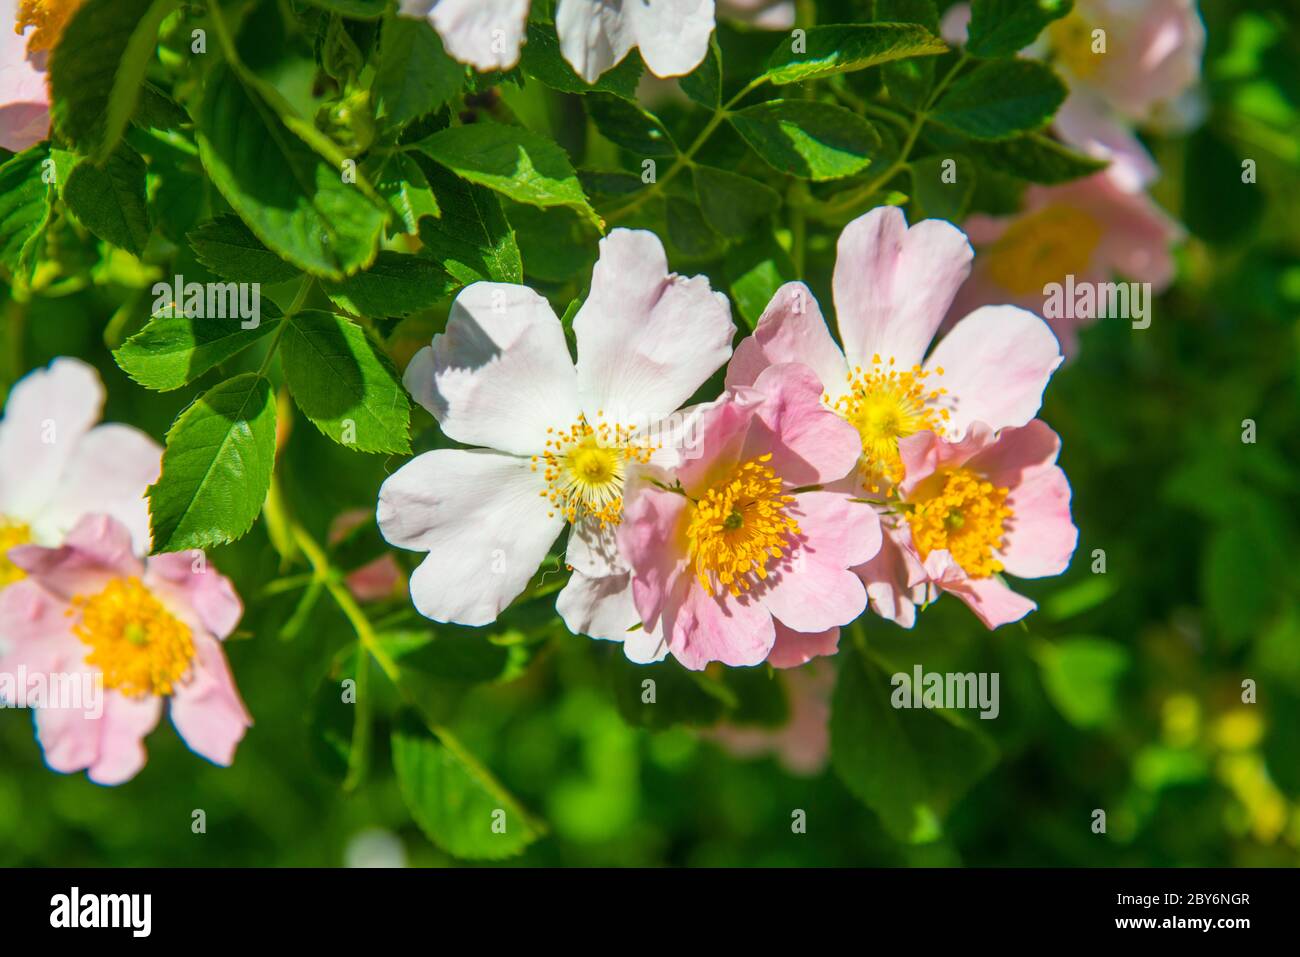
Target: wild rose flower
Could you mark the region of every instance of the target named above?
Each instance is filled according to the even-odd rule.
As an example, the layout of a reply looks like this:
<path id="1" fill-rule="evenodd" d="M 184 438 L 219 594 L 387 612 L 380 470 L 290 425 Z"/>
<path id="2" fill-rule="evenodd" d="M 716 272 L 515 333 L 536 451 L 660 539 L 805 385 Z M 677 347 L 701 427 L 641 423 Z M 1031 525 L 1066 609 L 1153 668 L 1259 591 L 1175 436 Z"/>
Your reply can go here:
<path id="1" fill-rule="evenodd" d="M 1071 489 L 1057 461 L 1061 440 L 1043 421 L 1035 420 L 1024 426 L 994 431 L 982 423 L 973 423 L 963 441 L 947 442 L 933 432 L 918 433 L 899 442 L 907 474 L 899 489 L 901 503 L 897 509 L 905 518 L 912 548 L 923 563 L 927 582 L 960 597 L 989 629 L 1018 620 L 1037 606 L 1015 592 L 1000 578 L 1003 572 L 1025 579 L 1058 575 L 1067 568 L 1078 538 L 1070 513 Z M 902 578 L 894 583 L 900 593 L 909 586 Z"/>
<path id="2" fill-rule="evenodd" d="M 632 485 L 617 533 L 619 549 L 631 569 L 633 601 L 643 624 L 662 635 L 670 652 L 686 667 L 698 671 L 714 660 L 737 667 L 768 662 L 777 667 L 791 667 L 837 650 L 840 627 L 858 617 L 867 602 L 862 582 L 849 569 L 869 559 L 880 546 L 879 522 L 873 510 L 845 494 L 812 487 L 842 479 L 856 464 L 860 449 L 856 430 L 821 404 L 821 384 L 809 368 L 792 362 L 766 368 L 750 387 L 738 386 L 699 412 L 700 455 L 651 480 L 643 476 Z"/>
<path id="3" fill-rule="evenodd" d="M 613 0 L 558 0 L 554 18 L 563 56 L 578 74 L 591 84 L 637 46 L 650 72 L 659 77 L 681 76 L 692 71 L 705 57 L 714 23 L 714 0 L 638 0 L 634 4 Z M 526 34 L 529 0 L 400 0 L 400 14 L 411 17 L 426 17 L 441 37 L 449 55 L 480 70 L 508 69 L 517 64 Z"/>
<path id="4" fill-rule="evenodd" d="M 98 425 L 105 395 L 96 370 L 77 359 L 58 358 L 46 368 L 33 371 L 13 386 L 0 421 L 0 590 L 26 574 L 7 557 L 10 548 L 30 543 L 57 545 L 82 516 L 93 512 L 111 515 L 126 526 L 138 554 L 148 552 L 150 537 L 145 491 L 159 476 L 162 450 L 152 439 L 134 428 L 117 424 Z"/>
<path id="5" fill-rule="evenodd" d="M 1010 217 L 972 216 L 964 223 L 972 242 L 981 250 L 972 274 L 955 299 L 950 318 L 988 302 L 1011 302 L 1044 315 L 1068 356 L 1076 352 L 1079 329 L 1096 320 L 1099 310 L 1076 310 L 1071 303 L 1063 310 L 1049 304 L 1049 284 L 1065 285 L 1072 275 L 1074 287 L 1095 286 L 1117 279 L 1151 284 L 1152 295 L 1161 292 L 1172 283 L 1176 269 L 1169 248 L 1183 237 L 1183 230 L 1143 192 L 1127 190 L 1105 171 L 1073 182 L 1051 187 L 1033 186 L 1026 190 L 1023 210 Z"/>
<path id="6" fill-rule="evenodd" d="M 1073 96 L 1079 93 L 1129 121 L 1141 125 L 1183 125 L 1178 121 L 1194 114 L 1186 102 L 1199 79 L 1206 34 L 1195 0 L 1076 0 L 1069 15 L 1050 23 L 1038 40 L 1024 51 L 1026 55 L 1049 60 L 1065 78 Z M 965 43 L 970 16 L 969 4 L 959 4 L 949 9 L 941 24 L 941 33 L 949 43 Z"/>
<path id="7" fill-rule="evenodd" d="M 228 766 L 251 720 L 236 689 L 221 646 L 242 616 L 242 606 L 229 581 L 196 557 L 202 553 L 178 553 L 138 559 L 127 526 L 104 514 L 81 518 L 60 548 L 26 545 L 10 550 L 10 560 L 28 576 L 0 594 L 0 629 L 9 647 L 0 660 L 0 673 L 73 677 L 102 688 L 102 708 L 70 707 L 51 701 L 34 710 L 37 735 L 49 767 L 67 774 L 87 769 L 91 780 L 108 786 L 122 783 L 137 775 L 147 760 L 142 740 L 156 727 L 166 702 L 174 725 L 192 750 L 216 764 Z"/>
<path id="8" fill-rule="evenodd" d="M 0 0 L 0 147 L 15 152 L 20 152 L 46 138 L 49 131 L 49 92 L 47 82 L 47 59 L 68 21 L 79 5 L 79 0 Z"/>
<path id="9" fill-rule="evenodd" d="M 471 625 L 489 624 L 524 589 L 567 522 L 570 526 L 566 561 L 579 572 L 599 578 L 623 572 L 612 534 L 621 518 L 625 481 L 658 450 L 661 424 L 728 359 L 734 330 L 726 297 L 712 291 L 706 277 L 683 278 L 668 272 L 665 250 L 653 233 L 618 229 L 602 240 L 589 296 L 573 320 L 578 360 L 571 360 L 563 328 L 546 300 L 524 286 L 476 282 L 456 296 L 446 330 L 412 359 L 403 378 L 410 393 L 437 418 L 446 437 L 478 449 L 438 449 L 416 457 L 388 479 L 380 490 L 377 519 L 384 537 L 395 546 L 430 553 L 410 579 L 411 599 L 425 617 Z"/>
<path id="10" fill-rule="evenodd" d="M 815 299 L 803 284 L 791 283 L 779 289 L 751 335 L 738 346 L 727 373 L 728 386 L 749 384 L 772 363 L 802 362 L 817 373 L 823 385 L 824 403 L 856 428 L 860 442 L 860 459 L 854 485 L 856 494 L 883 501 L 905 475 L 899 441 L 920 432 L 932 432 L 958 441 L 976 421 L 998 428 L 1025 425 L 1038 412 L 1046 383 L 1062 358 L 1056 339 L 1041 318 L 1013 305 L 982 306 L 964 317 L 930 350 L 931 343 L 958 290 L 970 272 L 973 251 L 961 231 L 947 222 L 929 219 L 908 227 L 900 209 L 882 206 L 851 222 L 841 234 L 832 283 L 842 349 L 833 341 Z M 856 569 L 866 583 L 873 611 L 908 628 L 914 623 L 914 605 L 923 600 L 926 572 L 910 547 L 906 528 L 887 520 L 884 541 L 874 559 Z"/>

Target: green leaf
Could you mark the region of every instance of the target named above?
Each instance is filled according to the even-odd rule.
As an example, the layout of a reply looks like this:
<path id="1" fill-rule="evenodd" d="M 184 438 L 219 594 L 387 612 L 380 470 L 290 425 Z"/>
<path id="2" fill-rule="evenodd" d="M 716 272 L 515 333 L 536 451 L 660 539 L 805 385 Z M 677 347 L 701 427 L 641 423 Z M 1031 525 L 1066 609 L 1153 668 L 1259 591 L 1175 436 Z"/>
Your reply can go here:
<path id="1" fill-rule="evenodd" d="M 417 823 L 432 842 L 458 858 L 498 860 L 517 855 L 541 836 L 541 828 L 532 821 L 527 813 L 474 757 L 458 747 L 452 748 L 407 721 L 392 732 L 393 764 L 403 798 Z"/>
<path id="2" fill-rule="evenodd" d="M 174 0 L 85 0 L 72 16 L 50 58 L 49 73 L 54 124 L 79 150 L 98 162 L 107 158 L 119 141 L 134 112 L 143 79 L 153 57 L 160 24 L 175 5 Z"/>
<path id="3" fill-rule="evenodd" d="M 0 262 L 10 275 L 30 277 L 43 231 L 49 220 L 52 201 L 57 191 L 57 166 L 52 161 L 51 152 L 46 144 L 39 144 L 11 157 L 0 168 Z"/>
<path id="4" fill-rule="evenodd" d="M 1106 168 L 1107 163 L 1076 151 L 1042 134 L 1032 134 L 998 142 L 982 142 L 968 141 L 961 146 L 964 150 L 988 165 L 1034 183 L 1054 185 L 1087 176 Z"/>
<path id="5" fill-rule="evenodd" d="M 1040 130 L 1049 123 L 1066 96 L 1067 90 L 1064 84 L 1049 67 L 1031 60 L 995 60 L 980 65 L 954 82 L 939 99 L 930 115 L 931 120 L 976 139 L 1001 140 Z"/>
<path id="6" fill-rule="evenodd" d="M 404 316 L 429 307 L 447 297 L 460 285 L 436 263 L 426 258 L 383 250 L 369 268 L 337 283 L 324 283 L 324 290 L 333 302 L 354 315 L 369 317 Z"/>
<path id="7" fill-rule="evenodd" d="M 882 66 L 883 82 L 891 96 L 910 109 L 919 110 L 924 106 L 933 85 L 936 66 L 935 57 L 926 57 L 895 61 Z M 876 20 L 919 24 L 933 34 L 939 34 L 939 17 L 934 0 L 876 0 Z"/>
<path id="8" fill-rule="evenodd" d="M 758 155 L 777 170 L 804 178 L 821 181 L 844 177 L 862 170 L 871 162 L 872 154 L 880 145 L 880 137 L 867 121 L 846 109 L 831 104 L 804 100 L 775 100 L 752 106 L 729 115 L 730 121 Z"/>
<path id="9" fill-rule="evenodd" d="M 635 104 L 609 94 L 596 94 L 587 98 L 585 102 L 589 115 L 602 135 L 619 146 L 632 152 L 638 157 L 668 157 L 676 155 L 677 148 L 671 136 L 656 117 Z"/>
<path id="10" fill-rule="evenodd" d="M 722 252 L 723 244 L 720 236 L 708 225 L 697 206 L 689 200 L 679 196 L 669 196 L 666 200 L 666 222 L 668 238 L 674 247 L 685 257 L 693 259 L 713 259 Z"/>
<path id="11" fill-rule="evenodd" d="M 723 236 L 746 236 L 759 221 L 779 208 L 781 201 L 779 194 L 758 181 L 721 169 L 697 164 L 692 167 L 695 190 L 704 219 Z"/>
<path id="12" fill-rule="evenodd" d="M 527 276 L 549 282 L 563 282 L 581 275 L 584 280 L 588 277 L 595 258 L 596 236 L 591 226 L 571 210 L 564 209 L 543 211 L 531 206 L 511 204 L 506 214 L 514 229 Z"/>
<path id="13" fill-rule="evenodd" d="M 424 168 L 441 209 L 441 217 L 424 217 L 420 222 L 420 238 L 424 246 L 422 253 L 433 259 L 461 284 L 482 280 L 520 284 L 524 279 L 520 252 L 514 233 L 503 212 L 499 198 L 491 191 L 462 180 L 436 163 Z"/>
<path id="14" fill-rule="evenodd" d="M 912 198 L 915 208 L 913 219 L 934 218 L 960 222 L 969 206 L 976 182 L 975 166 L 968 158 L 960 156 L 932 156 L 910 162 L 909 169 L 913 185 Z"/>
<path id="15" fill-rule="evenodd" d="M 730 292 L 740 314 L 750 330 L 755 327 L 759 318 L 780 286 L 797 278 L 792 260 L 769 231 L 759 231 L 749 241 L 733 246 L 728 250 L 725 263 Z"/>
<path id="16" fill-rule="evenodd" d="M 384 13 L 388 5 L 389 0 L 307 0 L 311 5 L 340 14 L 349 18 L 363 20 L 372 20 L 379 19 Z"/>
<path id="17" fill-rule="evenodd" d="M 397 128 L 440 107 L 459 91 L 465 79 L 465 68 L 445 53 L 442 42 L 428 21 L 399 16 L 391 9 L 384 19 L 381 36 L 379 63 L 372 89 L 378 118 L 385 129 Z"/>
<path id="18" fill-rule="evenodd" d="M 897 839 L 910 843 L 926 843 L 941 836 L 943 818 L 975 781 L 985 774 L 996 761 L 996 749 L 986 735 L 948 711 L 892 707 L 892 677 L 875 661 L 855 652 L 841 655 L 842 661 L 832 704 L 831 734 L 833 766 L 852 793 L 878 814 L 886 829 Z"/>
<path id="19" fill-rule="evenodd" d="M 239 218 L 232 214 L 225 214 L 199 226 L 186 237 L 198 260 L 216 275 L 236 281 L 272 284 L 286 281 L 301 274 L 299 270 L 266 248 Z"/>
<path id="20" fill-rule="evenodd" d="M 1193 234 L 1215 245 L 1233 246 L 1247 241 L 1270 206 L 1267 196 L 1256 183 L 1243 182 L 1243 158 L 1235 141 L 1226 138 L 1212 127 L 1207 126 L 1189 137 L 1184 154 L 1183 193 L 1183 219 Z M 1214 183 L 1212 190 L 1205 186 Z"/>
<path id="21" fill-rule="evenodd" d="M 410 452 L 409 429 L 410 408 L 408 398 L 391 360 L 372 342 L 363 329 L 345 318 L 324 312 L 306 310 L 291 317 L 279 350 L 289 388 L 300 409 L 324 435 L 345 446 L 367 452 L 404 453 Z"/>
<path id="22" fill-rule="evenodd" d="M 968 50 L 974 57 L 989 58 L 1013 55 L 1031 44 L 1049 23 L 1070 13 L 1074 0 L 973 0 L 968 31 Z"/>
<path id="23" fill-rule="evenodd" d="M 273 469 L 276 440 L 276 405 L 270 383 L 258 374 L 241 374 L 209 390 L 182 412 L 168 432 L 159 481 L 148 490 L 154 553 L 206 548 L 239 539 L 250 529 L 265 502 Z"/>
<path id="24" fill-rule="evenodd" d="M 123 142 L 114 151 L 102 167 L 85 159 L 72 169 L 64 186 L 63 198 L 76 217 L 97 238 L 126 250 L 136 256 L 141 255 L 151 232 L 146 200 L 145 165 L 142 157 Z"/>
<path id="25" fill-rule="evenodd" d="M 679 79 L 679 86 L 684 94 L 697 103 L 711 110 L 715 110 L 721 105 L 722 78 L 723 76 L 721 51 L 715 34 L 710 36 L 709 49 L 705 58 L 695 70 Z"/>
<path id="26" fill-rule="evenodd" d="M 156 391 L 170 391 L 189 384 L 211 369 L 247 348 L 277 328 L 280 322 L 280 312 L 269 300 L 260 303 L 260 316 L 256 327 L 244 328 L 240 318 L 191 317 L 163 312 L 172 301 L 174 295 L 167 283 L 158 283 L 153 291 L 168 290 L 154 303 L 154 318 L 113 353 L 117 364 L 138 384 Z M 166 299 L 167 304 L 160 307 L 161 299 Z"/>
<path id="27" fill-rule="evenodd" d="M 1100 728 L 1116 719 L 1120 681 L 1130 665 L 1130 654 L 1123 646 L 1105 639 L 1090 637 L 1072 637 L 1051 644 L 1045 643 L 1035 649 L 1034 656 L 1039 666 L 1045 691 L 1056 707 L 1071 724 L 1083 728 Z"/>
<path id="28" fill-rule="evenodd" d="M 789 84 L 863 69 L 909 57 L 936 55 L 947 51 L 947 45 L 923 26 L 911 23 L 869 23 L 820 26 L 807 29 L 800 52 L 796 52 L 797 34 L 786 37 L 773 53 L 761 78 L 776 84 Z"/>
<path id="29" fill-rule="evenodd" d="M 629 663 L 621 650 L 607 658 L 606 678 L 621 716 L 628 724 L 656 731 L 667 729 L 676 725 L 707 726 L 715 724 L 727 714 L 735 700 L 728 688 L 715 679 L 702 674 L 685 670 L 672 661 L 643 665 Z"/>
<path id="30" fill-rule="evenodd" d="M 412 157 L 402 154 L 396 154 L 387 158 L 375 180 L 376 191 L 387 200 L 396 213 L 404 233 L 417 234 L 421 217 L 440 215 L 439 207 L 425 174 Z"/>
<path id="31" fill-rule="evenodd" d="M 567 155 L 556 143 L 524 128 L 486 122 L 441 130 L 412 146 L 467 180 L 500 192 L 516 201 L 540 207 L 567 206 L 578 211 L 599 227 L 602 221 L 589 204 Z"/>
<path id="32" fill-rule="evenodd" d="M 257 92 L 246 88 L 226 65 L 216 67 L 210 74 L 196 116 L 196 135 L 200 157 L 213 183 L 262 243 L 301 269 L 323 278 L 340 279 L 373 262 L 386 218 L 383 202 L 371 198 L 359 183 L 344 183 L 341 169 L 326 160 L 289 129 Z"/>
<path id="33" fill-rule="evenodd" d="M 548 21 L 533 21 L 528 24 L 527 39 L 521 55 L 521 66 L 525 74 L 533 77 L 552 89 L 574 94 L 586 94 L 594 92 L 603 92 L 634 101 L 638 84 L 644 69 L 643 62 L 635 50 L 613 68 L 600 76 L 594 84 L 589 84 L 575 72 L 562 55 L 554 25 Z"/>

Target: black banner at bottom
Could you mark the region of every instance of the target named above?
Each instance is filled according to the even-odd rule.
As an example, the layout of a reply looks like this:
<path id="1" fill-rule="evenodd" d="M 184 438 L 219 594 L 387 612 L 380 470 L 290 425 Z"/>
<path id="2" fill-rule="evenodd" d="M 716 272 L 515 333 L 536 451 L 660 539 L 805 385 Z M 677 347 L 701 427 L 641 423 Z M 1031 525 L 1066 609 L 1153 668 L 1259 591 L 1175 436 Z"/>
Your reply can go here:
<path id="1" fill-rule="evenodd" d="M 971 940 L 1040 940 L 1045 932 L 1062 939 L 1123 938 L 1185 942 L 1194 935 L 1227 946 L 1259 932 L 1274 936 L 1294 927 L 1300 871 L 1183 869 L 1109 870 L 546 870 L 488 868 L 452 870 L 0 870 L 0 913 L 10 947 L 28 938 L 131 945 L 146 940 L 205 945 L 272 939 L 335 945 L 417 935 L 432 946 L 478 928 L 501 947 L 514 935 L 531 945 L 564 931 L 672 934 L 676 940 L 719 935 L 732 945 L 750 938 L 769 945 L 774 925 L 789 933 L 801 927 L 829 943 L 832 924 L 839 924 L 856 939 Z"/>

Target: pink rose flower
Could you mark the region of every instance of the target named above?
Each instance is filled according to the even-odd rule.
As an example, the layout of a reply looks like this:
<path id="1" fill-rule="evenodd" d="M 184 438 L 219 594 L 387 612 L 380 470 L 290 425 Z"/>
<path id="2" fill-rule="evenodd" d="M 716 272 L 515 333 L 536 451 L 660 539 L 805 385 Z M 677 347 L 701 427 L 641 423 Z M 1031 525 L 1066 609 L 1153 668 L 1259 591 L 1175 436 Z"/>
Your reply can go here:
<path id="1" fill-rule="evenodd" d="M 1069 356 L 1077 349 L 1078 330 L 1096 320 L 1097 315 L 1082 315 L 1072 308 L 1061 314 L 1048 307 L 1049 284 L 1065 284 L 1071 275 L 1075 286 L 1104 284 L 1116 279 L 1150 284 L 1153 296 L 1171 285 L 1176 270 L 1169 248 L 1183 237 L 1183 229 L 1155 205 L 1145 192 L 1128 190 L 1109 170 L 1059 186 L 1032 186 L 1026 190 L 1023 211 L 1009 217 L 971 216 L 964 225 L 980 253 L 969 281 L 962 287 L 950 312 L 952 318 L 988 302 L 1011 302 L 1044 315 Z"/>
<path id="2" fill-rule="evenodd" d="M 698 454 L 652 480 L 643 476 L 632 486 L 617 533 L 619 549 L 631 569 L 631 590 L 636 611 L 645 628 L 662 636 L 667 648 L 685 667 L 698 671 L 714 660 L 737 667 L 768 662 L 777 667 L 791 667 L 836 651 L 840 627 L 856 618 L 867 604 L 863 584 L 850 569 L 872 557 L 880 545 L 879 522 L 872 508 L 844 494 L 818 487 L 844 477 L 855 465 L 860 451 L 856 430 L 821 404 L 821 384 L 809 368 L 796 364 L 779 364 L 762 371 L 752 386 L 738 386 L 698 411 Z"/>
<path id="3" fill-rule="evenodd" d="M 1061 440 L 1043 421 L 1035 420 L 1024 426 L 1006 428 L 997 433 L 980 422 L 972 425 L 963 441 L 948 443 L 932 432 L 918 433 L 899 442 L 907 475 L 899 489 L 901 503 L 895 510 L 908 535 L 902 547 L 923 564 L 927 592 L 932 586 L 959 596 L 989 629 L 1018 620 L 1037 606 L 1015 592 L 1001 580 L 1002 571 L 1023 579 L 1058 575 L 1067 568 L 1078 538 L 1070 513 L 1071 487 L 1056 462 Z M 897 593 L 909 593 L 913 577 L 906 571 L 893 582 Z"/>
<path id="4" fill-rule="evenodd" d="M 1013 305 L 982 306 L 960 320 L 931 350 L 931 343 L 959 288 L 969 275 L 973 253 L 962 231 L 944 221 L 927 220 L 908 227 L 901 210 L 883 206 L 848 224 L 840 237 L 833 286 L 842 349 L 833 341 L 816 301 L 802 284 L 790 283 L 779 290 L 760 319 L 754 334 L 738 346 L 727 375 L 728 386 L 747 385 L 772 363 L 803 362 L 822 379 L 824 403 L 856 428 L 860 442 L 859 468 L 851 484 L 853 493 L 883 501 L 905 475 L 899 440 L 924 431 L 959 441 L 976 421 L 996 429 L 1027 424 L 1037 414 L 1048 379 L 1063 359 L 1056 338 L 1041 318 Z M 910 546 L 907 529 L 886 521 L 883 545 L 871 560 L 856 569 L 866 584 L 873 611 L 908 628 L 914 623 L 914 606 L 924 600 L 927 577 Z"/>
<path id="5" fill-rule="evenodd" d="M 0 0 L 0 147 L 15 152 L 22 151 L 48 137 L 50 124 L 47 61 L 49 52 L 57 42 L 66 23 L 79 5 L 79 0 L 48 0 L 38 6 L 27 0 Z"/>
<path id="6" fill-rule="evenodd" d="M 0 424 L 0 588 L 22 578 L 24 573 L 6 557 L 10 547 L 31 543 L 57 546 L 81 517 L 92 512 L 109 514 L 127 527 L 137 554 L 147 553 L 150 544 L 149 521 L 145 493 L 160 473 L 162 448 L 136 428 L 118 424 L 97 425 L 106 395 L 95 369 L 76 359 L 58 358 L 46 368 L 31 372 L 12 387 Z"/>
<path id="7" fill-rule="evenodd" d="M 0 673 L 78 679 L 82 686 L 100 689 L 99 708 L 48 701 L 34 710 L 37 735 L 48 766 L 65 774 L 85 770 L 96 784 L 117 785 L 133 778 L 147 761 L 142 739 L 155 729 L 166 701 L 173 723 L 192 751 L 221 766 L 231 765 L 237 745 L 252 722 L 234 684 L 221 645 L 242 617 L 242 605 L 229 581 L 205 564 L 201 552 L 166 554 L 142 560 L 134 554 L 130 531 L 112 516 L 94 515 L 81 519 L 58 549 L 26 544 L 10 551 L 10 560 L 28 576 L 0 593 L 0 631 L 7 647 L 0 659 Z"/>

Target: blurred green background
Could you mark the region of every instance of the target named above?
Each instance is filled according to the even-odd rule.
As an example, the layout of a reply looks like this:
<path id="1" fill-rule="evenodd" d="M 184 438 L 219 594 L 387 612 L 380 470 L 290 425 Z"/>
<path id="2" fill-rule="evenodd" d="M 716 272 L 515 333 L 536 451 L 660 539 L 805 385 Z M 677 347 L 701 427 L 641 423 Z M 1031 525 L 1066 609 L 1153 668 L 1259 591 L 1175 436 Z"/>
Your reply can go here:
<path id="1" fill-rule="evenodd" d="M 1204 70 L 1208 120 L 1191 137 L 1147 140 L 1163 172 L 1154 196 L 1190 229 L 1175 286 L 1157 302 L 1149 330 L 1106 319 L 1084 332 L 1079 358 L 1054 377 L 1042 416 L 1061 434 L 1081 543 L 1064 578 L 1023 584 L 1041 610 L 1025 623 L 989 633 L 951 596 L 930 607 L 910 633 L 868 615 L 860 624 L 873 651 L 904 668 L 1001 673 L 1001 717 L 976 723 L 996 748 L 996 762 L 954 806 L 941 836 L 920 845 L 897 842 L 828 768 L 810 777 L 791 774 L 771 756 L 739 759 L 688 727 L 649 728 L 634 701 L 645 673 L 707 720 L 712 703 L 671 664 L 644 672 L 624 663 L 618 647 L 569 635 L 551 614 L 552 595 L 513 610 L 489 635 L 439 629 L 465 673 L 497 679 L 471 686 L 435 666 L 427 686 L 433 710 L 549 830 L 511 865 L 1293 865 L 1300 861 L 1300 399 L 1300 29 L 1292 3 L 1202 2 L 1209 38 Z M 210 555 L 242 592 L 250 611 L 226 650 L 255 723 L 228 771 L 196 759 L 166 724 L 147 741 L 150 763 L 132 783 L 111 790 L 44 768 L 27 713 L 0 711 L 0 865 L 338 865 L 362 859 L 454 865 L 413 823 L 392 773 L 385 732 L 397 702 L 376 701 L 368 774 L 345 790 L 341 772 L 353 719 L 336 690 L 352 666 L 353 632 L 331 603 L 321 601 L 286 639 L 301 593 L 258 596 L 285 573 L 261 523 L 242 541 Z M 160 439 L 191 393 L 157 396 L 134 385 L 114 366 L 105 342 L 121 341 L 131 264 L 105 262 L 83 287 L 21 305 L 5 294 L 0 387 L 57 355 L 79 355 L 98 365 L 110 390 L 106 419 L 136 423 Z M 401 462 L 341 450 L 300 420 L 278 470 L 287 501 L 320 540 L 340 511 L 372 508 L 380 481 Z M 733 680 L 756 686 L 757 721 L 780 722 L 786 709 L 777 680 L 760 671 Z M 372 610 L 388 632 L 423 628 L 402 598 Z M 371 558 L 378 546 L 371 528 L 336 552 L 345 568 Z M 810 249 L 813 291 L 829 304 L 829 255 Z M 417 324 L 397 330 L 398 352 L 414 348 L 430 331 Z M 1257 160 L 1258 184 L 1241 184 L 1241 161 Z M 417 443 L 435 442 L 431 420 L 420 412 Z M 1090 830 L 1094 808 L 1107 810 L 1107 834 Z M 1243 680 L 1256 682 L 1257 704 L 1241 703 Z M 807 811 L 807 833 L 792 833 L 793 810 Z M 206 812 L 206 835 L 191 832 L 194 810 Z M 1255 442 L 1242 441 L 1245 419 L 1255 422 Z M 1104 551 L 1105 574 L 1094 574 L 1096 550 Z M 376 670 L 368 687 L 387 694 Z"/>

